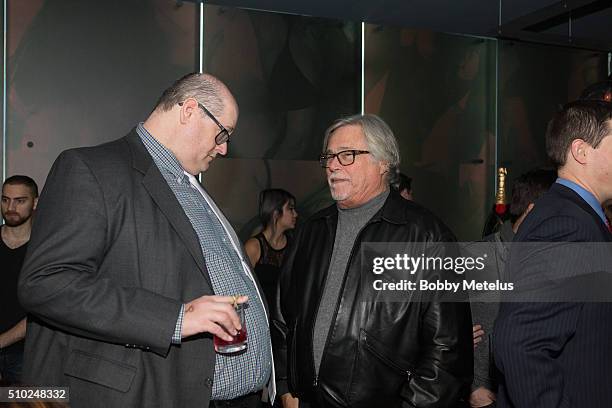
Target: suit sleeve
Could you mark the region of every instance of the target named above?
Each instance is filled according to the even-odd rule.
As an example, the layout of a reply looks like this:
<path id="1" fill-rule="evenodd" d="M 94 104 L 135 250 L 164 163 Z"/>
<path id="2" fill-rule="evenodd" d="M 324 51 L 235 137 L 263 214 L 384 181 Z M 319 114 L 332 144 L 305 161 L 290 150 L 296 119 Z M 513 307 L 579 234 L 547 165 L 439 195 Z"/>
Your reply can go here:
<path id="1" fill-rule="evenodd" d="M 563 393 L 565 380 L 561 365 L 556 359 L 574 332 L 582 306 L 576 303 L 516 303 L 502 305 L 500 316 L 495 327 L 494 342 L 495 359 L 504 376 L 504 387 L 513 404 L 518 407 L 561 407 L 565 406 Z"/>
<path id="2" fill-rule="evenodd" d="M 420 328 L 421 348 L 421 357 L 401 392 L 404 407 L 431 408 L 455 407 L 460 399 L 469 393 L 473 374 L 473 352 L 471 315 L 469 301 L 454 296 L 446 298 L 444 293 L 438 291 L 429 294 L 432 298 L 423 298 L 423 309 Z M 434 252 L 429 255 L 443 257 L 459 255 L 458 249 L 454 244 L 435 244 Z M 428 281 L 442 279 L 459 281 L 460 276 L 449 270 L 436 276 L 427 276 Z M 443 240 L 448 243 L 456 240 L 449 231 Z"/>
<path id="3" fill-rule="evenodd" d="M 117 280 L 99 274 L 99 269 L 104 262 L 106 255 L 113 243 L 109 233 L 109 217 L 119 217 L 121 214 L 108 214 L 103 192 L 94 174 L 76 151 L 68 151 L 61 154 L 54 164 L 46 182 L 37 210 L 27 254 L 19 280 L 18 290 L 19 298 L 24 308 L 50 325 L 73 334 L 106 342 L 138 346 L 166 356 L 181 308 L 181 302 L 135 286 L 129 287 L 119 285 Z M 135 274 L 139 271 L 111 271 L 117 274 Z"/>

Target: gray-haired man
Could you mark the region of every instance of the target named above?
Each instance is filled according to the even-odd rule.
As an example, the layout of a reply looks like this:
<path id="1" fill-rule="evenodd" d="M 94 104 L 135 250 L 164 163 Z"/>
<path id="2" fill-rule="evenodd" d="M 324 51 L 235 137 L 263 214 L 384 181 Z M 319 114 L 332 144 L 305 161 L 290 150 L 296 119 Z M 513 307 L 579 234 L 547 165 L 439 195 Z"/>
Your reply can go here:
<path id="1" fill-rule="evenodd" d="M 332 197 L 337 203 L 313 215 L 299 231 L 286 257 L 281 276 L 278 315 L 274 326 L 280 327 L 286 341 L 277 348 L 279 392 L 286 407 L 299 404 L 288 393 L 299 399 L 300 406 L 321 407 L 401 407 L 454 407 L 469 390 L 472 372 L 472 345 L 470 310 L 467 304 L 418 300 L 414 302 L 371 301 L 371 288 L 363 284 L 368 274 L 367 265 L 361 261 L 361 244 L 371 242 L 451 242 L 456 239 L 446 226 L 424 208 L 404 199 L 395 191 L 389 191 L 390 179 L 396 177 L 400 158 L 397 142 L 392 132 L 383 120 L 373 115 L 357 115 L 336 121 L 326 132 L 320 163 L 325 169 Z"/>

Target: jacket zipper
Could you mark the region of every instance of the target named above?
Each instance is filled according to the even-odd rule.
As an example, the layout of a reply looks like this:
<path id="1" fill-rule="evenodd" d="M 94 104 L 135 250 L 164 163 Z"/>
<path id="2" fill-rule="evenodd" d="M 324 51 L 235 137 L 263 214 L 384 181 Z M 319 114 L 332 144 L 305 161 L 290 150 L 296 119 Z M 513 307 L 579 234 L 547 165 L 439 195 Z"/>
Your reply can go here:
<path id="1" fill-rule="evenodd" d="M 320 367 L 322 366 L 327 348 L 330 340 L 330 336 L 332 329 L 336 322 L 340 301 L 342 297 L 348 274 L 348 272 L 354 253 L 356 245 L 354 244 L 351 250 L 347 263 L 339 293 L 335 308 L 333 317 L 327 335 L 325 344 L 322 353 Z M 313 346 L 312 358 L 313 371 L 315 375 L 313 386 L 318 386 L 318 379 L 319 375 L 316 369 L 314 361 L 314 348 Z M 315 322 L 318 315 L 320 304 L 329 276 L 329 269 L 323 286 L 323 290 L 317 304 L 317 315 L 315 315 Z M 355 240 L 355 243 L 359 242 L 359 238 L 361 237 L 363 231 L 370 225 L 378 221 L 373 222 L 370 219 L 358 233 Z M 331 259 L 333 252 L 333 246 L 328 261 L 328 265 L 331 265 Z M 311 339 L 314 338 L 314 323 L 313 325 Z"/>
<path id="2" fill-rule="evenodd" d="M 401 367 L 393 361 L 379 352 L 372 346 L 368 343 L 367 338 L 367 333 L 364 332 L 365 336 L 365 345 L 368 350 L 383 362 L 392 368 L 393 368 L 402 373 L 407 375 L 409 380 L 412 376 L 412 371 L 409 369 L 405 369 Z"/>

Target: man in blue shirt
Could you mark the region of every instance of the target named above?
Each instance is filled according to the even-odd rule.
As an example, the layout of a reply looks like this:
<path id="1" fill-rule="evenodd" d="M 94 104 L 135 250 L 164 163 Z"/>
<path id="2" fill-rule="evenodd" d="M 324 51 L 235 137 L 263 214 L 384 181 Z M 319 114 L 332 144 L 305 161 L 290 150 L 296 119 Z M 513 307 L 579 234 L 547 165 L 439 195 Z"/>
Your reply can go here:
<path id="1" fill-rule="evenodd" d="M 506 267 L 507 277 L 518 287 L 529 290 L 520 294 L 538 293 L 538 297 L 528 297 L 529 302 L 502 303 L 494 331 L 494 348 L 496 363 L 502 374 L 498 398 L 499 407 L 533 408 L 612 407 L 612 303 L 600 302 L 610 298 L 610 246 L 612 239 L 602 207 L 603 203 L 612 198 L 612 104 L 599 101 L 576 101 L 563 107 L 550 121 L 546 138 L 547 153 L 557 168 L 558 178 L 549 191 L 538 200 L 517 231 Z M 589 283 L 587 292 L 577 284 Z"/>

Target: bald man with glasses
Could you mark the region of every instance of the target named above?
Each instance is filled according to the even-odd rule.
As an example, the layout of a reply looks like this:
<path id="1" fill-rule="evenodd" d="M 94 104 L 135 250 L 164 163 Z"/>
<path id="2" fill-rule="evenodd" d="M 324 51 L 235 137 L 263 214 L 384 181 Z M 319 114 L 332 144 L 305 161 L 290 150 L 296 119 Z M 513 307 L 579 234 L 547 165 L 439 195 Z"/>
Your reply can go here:
<path id="1" fill-rule="evenodd" d="M 274 399 L 273 362 L 266 306 L 243 249 L 230 224 L 196 177 L 207 170 L 216 156 L 227 154 L 227 144 L 238 119 L 238 105 L 227 87 L 216 78 L 205 74 L 189 74 L 178 80 L 164 92 L 150 116 L 125 137 L 100 146 L 65 151 L 57 159 L 49 175 L 38 208 L 38 216 L 19 283 L 19 298 L 33 318 L 28 320 L 23 381 L 30 385 L 69 387 L 71 407 L 258 407 L 264 385 Z M 249 346 L 240 354 L 216 354 L 212 336 L 231 342 L 243 327 L 234 305 L 243 304 Z"/>

